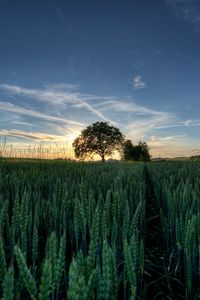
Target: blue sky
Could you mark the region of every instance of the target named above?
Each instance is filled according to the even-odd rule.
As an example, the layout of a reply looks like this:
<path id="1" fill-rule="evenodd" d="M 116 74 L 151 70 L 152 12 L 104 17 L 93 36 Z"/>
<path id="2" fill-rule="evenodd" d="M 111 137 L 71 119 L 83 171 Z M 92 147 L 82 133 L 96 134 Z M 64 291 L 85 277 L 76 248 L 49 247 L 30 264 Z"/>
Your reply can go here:
<path id="1" fill-rule="evenodd" d="M 72 141 L 87 125 L 97 121 L 107 121 L 120 128 L 123 133 L 135 143 L 142 139 L 149 144 L 153 156 L 168 156 L 193 155 L 200 152 L 200 36 L 200 4 L 198 0 L 170 0 L 92 1 L 40 0 L 28 1 L 1 0 L 0 6 L 0 142 L 7 136 L 7 141 L 13 144 L 31 144 L 41 142 L 63 143 Z"/>

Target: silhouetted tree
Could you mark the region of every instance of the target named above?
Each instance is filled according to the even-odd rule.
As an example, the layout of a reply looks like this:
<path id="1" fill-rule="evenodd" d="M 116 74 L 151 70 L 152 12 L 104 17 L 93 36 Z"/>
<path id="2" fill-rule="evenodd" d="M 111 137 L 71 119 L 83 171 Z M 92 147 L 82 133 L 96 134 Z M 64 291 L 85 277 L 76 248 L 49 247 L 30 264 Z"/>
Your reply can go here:
<path id="1" fill-rule="evenodd" d="M 89 156 L 96 154 L 100 156 L 103 163 L 105 160 L 105 156 L 110 155 L 116 150 L 120 151 L 124 140 L 124 137 L 118 128 L 109 125 L 108 122 L 96 122 L 86 128 L 86 129 L 82 130 L 81 134 L 74 140 L 73 145 L 76 157 L 80 159 L 84 159 Z"/>
<path id="2" fill-rule="evenodd" d="M 133 159 L 133 155 L 134 147 L 131 140 L 126 140 L 123 145 L 123 153 L 122 155 L 124 160 L 131 160 Z"/>
<path id="3" fill-rule="evenodd" d="M 132 140 L 126 140 L 123 145 L 123 156 L 122 154 L 123 159 L 127 160 L 140 161 L 150 161 L 150 155 L 149 150 L 150 150 L 146 142 L 139 141 L 141 142 L 137 143 L 139 144 L 134 146 L 131 141 Z"/>

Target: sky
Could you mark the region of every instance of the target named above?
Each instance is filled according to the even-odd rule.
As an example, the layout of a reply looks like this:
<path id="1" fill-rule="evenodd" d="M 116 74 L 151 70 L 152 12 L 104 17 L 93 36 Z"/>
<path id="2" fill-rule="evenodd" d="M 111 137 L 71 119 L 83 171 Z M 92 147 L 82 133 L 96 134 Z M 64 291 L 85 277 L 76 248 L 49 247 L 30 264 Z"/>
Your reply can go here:
<path id="1" fill-rule="evenodd" d="M 117 127 L 135 144 L 140 140 L 147 142 L 153 157 L 161 156 L 170 157 L 200 154 L 200 0 L 138 0 L 111 1 L 30 0 L 0 0 L 0 142 L 6 141 L 15 145 L 31 145 L 39 143 L 71 143 L 86 126 L 98 121 L 108 122 Z"/>

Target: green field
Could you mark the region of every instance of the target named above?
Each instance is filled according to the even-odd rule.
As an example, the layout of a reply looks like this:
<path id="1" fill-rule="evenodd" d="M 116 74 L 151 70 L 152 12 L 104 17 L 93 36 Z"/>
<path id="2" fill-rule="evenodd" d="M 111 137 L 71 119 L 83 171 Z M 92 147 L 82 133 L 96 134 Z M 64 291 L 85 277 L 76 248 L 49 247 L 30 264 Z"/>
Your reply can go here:
<path id="1" fill-rule="evenodd" d="M 0 165 L 0 299 L 8 300 L 27 299 L 51 300 L 66 299 L 74 300 L 157 299 L 200 299 L 200 162 L 123 163 L 81 163 L 57 161 L 12 161 L 1 160 Z"/>

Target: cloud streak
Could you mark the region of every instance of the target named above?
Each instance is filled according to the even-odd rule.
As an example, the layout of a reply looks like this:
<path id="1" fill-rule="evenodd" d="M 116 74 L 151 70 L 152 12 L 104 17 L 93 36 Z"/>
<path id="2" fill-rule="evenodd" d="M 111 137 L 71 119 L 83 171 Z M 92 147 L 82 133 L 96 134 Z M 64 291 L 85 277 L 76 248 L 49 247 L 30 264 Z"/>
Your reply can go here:
<path id="1" fill-rule="evenodd" d="M 105 116 L 99 111 L 92 106 L 88 101 L 94 101 L 99 99 L 97 96 L 93 95 L 82 94 L 75 91 L 73 91 L 74 86 L 65 84 L 56 85 L 48 86 L 42 89 L 36 89 L 26 88 L 14 85 L 0 84 L 0 90 L 12 95 L 16 95 L 24 97 L 55 106 L 58 108 L 63 109 L 67 108 L 67 105 L 77 109 L 84 108 L 88 111 L 92 113 L 96 116 L 105 121 L 111 122 L 113 121 Z"/>
<path id="2" fill-rule="evenodd" d="M 2 111 L 6 111 L 18 114 L 19 115 L 23 115 L 31 117 L 40 119 L 41 120 L 51 121 L 60 123 L 64 123 L 66 124 L 68 123 L 74 125 L 84 126 L 84 123 L 78 122 L 72 120 L 68 120 L 62 117 L 58 117 L 50 115 L 33 110 L 21 107 L 8 102 L 0 102 L 0 110 Z"/>
<path id="3" fill-rule="evenodd" d="M 50 134 L 46 134 L 39 132 L 29 132 L 20 130 L 10 129 L 11 130 L 4 129 L 0 129 L 0 136 L 7 136 L 16 137 L 24 139 L 24 138 L 29 140 L 42 141 L 50 142 L 59 141 L 63 141 L 63 136 L 54 135 Z"/>
<path id="4" fill-rule="evenodd" d="M 173 9 L 177 15 L 187 22 L 194 24 L 197 30 L 199 31 L 200 29 L 200 5 L 199 0 L 165 0 L 166 3 L 173 8 Z"/>
<path id="5" fill-rule="evenodd" d="M 148 145 L 149 145 L 154 157 L 159 157 L 160 155 L 163 157 L 169 157 L 186 156 L 184 155 L 189 156 L 193 153 L 191 153 L 191 148 L 186 143 L 188 136 L 185 134 L 181 135 L 176 135 L 161 137 L 163 136 L 151 136 L 148 140 Z"/>
<path id="6" fill-rule="evenodd" d="M 40 102 L 57 107 L 58 106 L 60 110 L 60 115 L 53 115 L 39 112 L 31 108 L 27 108 L 13 104 L 9 102 L 0 102 L 0 110 L 10 112 L 23 116 L 37 118 L 44 121 L 55 122 L 62 125 L 68 124 L 82 128 L 86 125 L 85 123 L 72 120 L 63 117 L 64 107 L 65 105 L 69 105 L 69 109 L 66 110 L 74 109 L 79 110 L 85 109 L 99 119 L 117 125 L 119 124 L 118 116 L 116 120 L 115 116 L 127 115 L 127 120 L 123 126 L 126 130 L 128 132 L 134 135 L 135 130 L 132 128 L 136 128 L 137 132 L 137 136 L 154 129 L 158 129 L 183 126 L 198 125 L 198 120 L 188 120 L 182 123 L 178 122 L 176 117 L 171 113 L 151 109 L 145 106 L 139 105 L 132 101 L 129 101 L 125 99 L 117 99 L 111 96 L 106 96 L 102 97 L 94 95 L 79 93 L 76 91 L 72 91 L 74 87 L 67 84 L 59 84 L 45 87 L 44 89 L 29 89 L 14 85 L 0 84 L 0 90 L 6 93 L 16 96 L 20 96 L 33 99 Z"/>
<path id="7" fill-rule="evenodd" d="M 65 17 L 59 8 L 56 2 L 52 2 L 52 4 L 55 9 L 56 14 L 57 14 L 60 19 L 63 26 L 66 31 L 66 33 L 71 34 L 69 35 L 74 36 L 74 32 L 71 27 L 67 22 Z"/>
<path id="8" fill-rule="evenodd" d="M 140 105 L 137 104 L 132 101 L 120 100 L 108 100 L 108 101 L 101 103 L 97 104 L 98 108 L 102 111 L 112 111 L 120 113 L 120 112 L 133 113 L 137 115 L 157 115 L 161 116 L 166 115 L 166 113 L 150 109 L 144 106 Z"/>
<path id="9" fill-rule="evenodd" d="M 21 87 L 16 85 L 0 84 L 0 98 L 5 97 L 5 101 L 0 101 L 0 114 L 7 117 L 6 122 L 1 120 L 0 125 L 1 126 L 0 135 L 18 138 L 39 141 L 58 142 L 64 139 L 70 143 L 79 135 L 82 129 L 93 122 L 100 121 L 107 121 L 119 128 L 125 135 L 135 143 L 142 139 L 148 142 L 154 153 L 157 153 L 160 145 L 160 149 L 164 150 L 164 144 L 170 151 L 170 144 L 175 148 L 175 139 L 172 133 L 172 129 L 175 128 L 182 133 L 186 134 L 191 127 L 196 127 L 200 126 L 200 120 L 187 119 L 183 120 L 178 116 L 173 113 L 165 111 L 160 111 L 137 103 L 129 98 L 119 98 L 112 96 L 99 96 L 78 92 L 78 86 L 63 84 L 57 84 L 38 89 Z M 30 127 L 30 131 L 24 129 L 30 126 L 35 126 L 40 128 L 41 132 Z M 178 140 L 182 142 L 183 139 L 187 139 L 186 135 L 180 135 Z M 15 129 L 10 128 L 11 124 L 15 124 Z M 198 147 L 197 143 L 191 147 Z M 159 135 L 161 138 L 155 138 Z"/>

